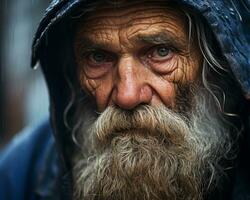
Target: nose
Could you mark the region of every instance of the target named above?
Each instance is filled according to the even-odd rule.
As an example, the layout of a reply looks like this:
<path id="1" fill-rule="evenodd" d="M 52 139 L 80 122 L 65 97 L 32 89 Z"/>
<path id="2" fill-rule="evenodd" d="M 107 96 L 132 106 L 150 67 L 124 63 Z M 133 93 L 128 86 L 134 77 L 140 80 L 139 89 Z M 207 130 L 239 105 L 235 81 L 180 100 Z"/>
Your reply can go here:
<path id="1" fill-rule="evenodd" d="M 151 102 L 152 96 L 152 90 L 148 83 L 146 82 L 145 71 L 142 70 L 139 66 L 140 64 L 134 58 L 130 57 L 125 57 L 127 58 L 121 58 L 118 64 L 116 77 L 117 77 L 114 89 L 112 95 L 112 99 L 113 103 L 122 108 L 127 110 L 132 109 L 139 105 L 140 104 L 148 104 Z"/>

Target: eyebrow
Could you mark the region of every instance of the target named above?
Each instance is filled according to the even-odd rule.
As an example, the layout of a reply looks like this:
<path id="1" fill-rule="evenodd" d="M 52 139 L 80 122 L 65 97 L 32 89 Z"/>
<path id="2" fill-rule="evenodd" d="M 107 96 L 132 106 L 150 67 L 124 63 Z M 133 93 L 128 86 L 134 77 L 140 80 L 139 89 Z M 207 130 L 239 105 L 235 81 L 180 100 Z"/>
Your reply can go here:
<path id="1" fill-rule="evenodd" d="M 153 34 L 145 34 L 147 35 L 141 34 L 131 37 L 131 40 L 137 43 L 157 44 L 162 44 L 171 45 L 177 48 L 185 48 L 186 45 L 184 40 L 183 39 L 172 34 L 168 33 L 162 31 L 162 32 L 157 33 Z"/>
<path id="2" fill-rule="evenodd" d="M 129 37 L 129 41 L 130 39 L 134 44 L 138 44 L 142 45 L 146 43 L 146 44 L 153 45 L 164 44 L 173 47 L 177 49 L 185 49 L 186 45 L 185 41 L 182 38 L 178 37 L 171 33 L 167 33 L 164 31 L 152 34 L 136 34 L 135 36 Z M 109 44 L 106 40 L 106 42 L 102 41 L 94 41 L 91 39 L 87 37 L 82 37 L 80 41 L 79 41 L 77 45 L 80 45 L 80 48 L 85 51 L 98 49 L 102 49 L 105 50 Z"/>
<path id="3" fill-rule="evenodd" d="M 87 50 L 102 49 L 106 49 L 108 44 L 109 43 L 101 42 L 96 42 L 92 40 L 91 39 L 86 37 L 82 37 L 80 41 L 79 41 L 77 45 L 79 45 L 82 50 Z"/>

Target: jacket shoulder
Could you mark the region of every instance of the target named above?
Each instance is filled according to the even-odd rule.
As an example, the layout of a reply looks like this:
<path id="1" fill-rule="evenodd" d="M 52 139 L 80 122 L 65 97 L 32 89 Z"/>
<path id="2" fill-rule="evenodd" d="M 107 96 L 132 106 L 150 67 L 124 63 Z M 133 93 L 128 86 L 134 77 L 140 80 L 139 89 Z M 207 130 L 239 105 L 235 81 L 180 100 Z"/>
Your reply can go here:
<path id="1" fill-rule="evenodd" d="M 0 154 L 0 199 L 7 199 L 11 200 L 18 199 L 31 199 L 26 195 L 33 193 L 36 184 L 38 173 L 43 165 L 48 147 L 53 143 L 54 143 L 51 128 L 48 120 L 46 120 L 34 127 L 29 127 L 25 129 L 20 133 L 4 148 Z"/>

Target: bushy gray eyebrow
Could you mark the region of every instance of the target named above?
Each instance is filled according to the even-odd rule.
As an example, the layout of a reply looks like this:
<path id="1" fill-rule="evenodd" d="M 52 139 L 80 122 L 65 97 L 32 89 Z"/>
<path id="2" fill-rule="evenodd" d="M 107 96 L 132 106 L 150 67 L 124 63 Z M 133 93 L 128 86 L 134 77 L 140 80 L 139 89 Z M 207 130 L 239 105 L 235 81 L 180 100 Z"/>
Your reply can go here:
<path id="1" fill-rule="evenodd" d="M 77 45 L 79 45 L 82 50 L 87 50 L 85 51 L 99 49 L 106 49 L 107 47 L 107 43 L 97 42 L 94 41 L 86 37 L 82 37 L 78 43 Z"/>
<path id="2" fill-rule="evenodd" d="M 141 43 L 154 44 L 164 44 L 175 47 L 180 49 L 185 48 L 185 42 L 178 37 L 171 34 L 170 34 L 163 32 L 158 32 L 160 33 L 151 34 L 143 35 L 145 34 L 140 34 L 133 37 L 131 39 L 137 43 Z"/>

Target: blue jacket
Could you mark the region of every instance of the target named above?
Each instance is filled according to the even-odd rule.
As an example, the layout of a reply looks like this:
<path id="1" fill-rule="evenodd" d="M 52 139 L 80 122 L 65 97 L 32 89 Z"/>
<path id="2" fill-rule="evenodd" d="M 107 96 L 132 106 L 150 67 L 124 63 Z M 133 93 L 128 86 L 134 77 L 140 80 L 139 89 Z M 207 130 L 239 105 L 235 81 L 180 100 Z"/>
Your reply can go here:
<path id="1" fill-rule="evenodd" d="M 58 160 L 51 128 L 51 127 L 47 119 L 37 126 L 27 128 L 17 135 L 9 145 L 0 153 L 0 200 L 25 200 L 48 199 L 57 199 L 56 195 L 56 183 L 58 175 Z"/>

